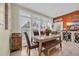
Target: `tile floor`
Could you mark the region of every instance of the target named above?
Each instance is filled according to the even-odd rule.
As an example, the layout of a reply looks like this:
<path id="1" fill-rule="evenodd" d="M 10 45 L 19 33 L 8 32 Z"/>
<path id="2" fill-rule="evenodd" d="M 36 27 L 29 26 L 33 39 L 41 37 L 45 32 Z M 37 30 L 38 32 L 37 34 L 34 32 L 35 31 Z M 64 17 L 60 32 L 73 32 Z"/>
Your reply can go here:
<path id="1" fill-rule="evenodd" d="M 53 52 L 51 56 L 79 56 L 79 44 L 78 44 L 71 42 L 67 42 L 63 41 L 62 44 L 62 50 L 60 49 L 56 49 L 54 52 L 54 54 Z M 26 53 L 27 50 L 26 49 L 28 48 L 24 47 L 23 46 L 22 50 L 21 50 L 11 53 L 11 56 L 28 56 L 27 51 Z M 32 49 L 31 52 L 31 56 L 38 56 L 38 51 L 37 53 L 35 49 Z M 42 53 L 42 56 L 44 56 L 46 55 Z"/>

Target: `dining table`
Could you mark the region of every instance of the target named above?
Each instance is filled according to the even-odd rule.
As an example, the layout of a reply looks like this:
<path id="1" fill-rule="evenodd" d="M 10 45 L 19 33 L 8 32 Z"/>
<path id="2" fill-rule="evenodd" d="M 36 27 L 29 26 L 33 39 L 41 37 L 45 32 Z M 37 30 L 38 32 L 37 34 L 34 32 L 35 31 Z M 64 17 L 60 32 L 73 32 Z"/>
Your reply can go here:
<path id="1" fill-rule="evenodd" d="M 43 47 L 43 43 L 45 43 L 49 41 L 51 41 L 57 38 L 60 40 L 61 40 L 61 35 L 52 35 L 46 36 L 42 35 L 44 36 L 35 36 L 33 37 L 37 40 L 35 40 L 38 44 L 38 52 L 39 56 L 41 56 L 42 48 Z M 62 48 L 62 43 L 60 43 L 60 47 Z"/>

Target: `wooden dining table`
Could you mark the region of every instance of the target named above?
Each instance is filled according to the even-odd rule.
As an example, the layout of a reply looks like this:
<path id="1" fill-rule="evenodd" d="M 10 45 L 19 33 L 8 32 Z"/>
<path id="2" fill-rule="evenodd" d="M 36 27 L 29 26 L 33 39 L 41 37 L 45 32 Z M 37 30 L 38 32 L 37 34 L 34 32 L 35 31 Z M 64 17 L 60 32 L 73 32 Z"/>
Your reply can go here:
<path id="1" fill-rule="evenodd" d="M 61 35 L 51 35 L 49 36 L 37 36 L 33 38 L 35 38 L 37 43 L 39 43 L 38 52 L 39 56 L 41 56 L 42 49 L 43 45 L 43 43 L 45 43 L 49 41 L 51 41 L 57 38 L 59 38 L 61 41 Z M 61 48 L 62 47 L 62 43 L 60 43 Z"/>

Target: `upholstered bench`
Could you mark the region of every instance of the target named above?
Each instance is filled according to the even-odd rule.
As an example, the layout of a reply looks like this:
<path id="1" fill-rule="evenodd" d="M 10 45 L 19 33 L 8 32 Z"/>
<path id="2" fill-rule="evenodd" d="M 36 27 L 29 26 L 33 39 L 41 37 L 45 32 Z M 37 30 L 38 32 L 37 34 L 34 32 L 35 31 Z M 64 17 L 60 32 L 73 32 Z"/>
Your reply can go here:
<path id="1" fill-rule="evenodd" d="M 48 42 L 46 43 L 48 44 L 46 44 L 44 52 L 47 54 L 45 55 L 50 55 L 50 51 L 54 48 L 59 44 L 60 44 L 60 46 L 62 49 L 61 45 L 61 41 L 56 39 Z"/>

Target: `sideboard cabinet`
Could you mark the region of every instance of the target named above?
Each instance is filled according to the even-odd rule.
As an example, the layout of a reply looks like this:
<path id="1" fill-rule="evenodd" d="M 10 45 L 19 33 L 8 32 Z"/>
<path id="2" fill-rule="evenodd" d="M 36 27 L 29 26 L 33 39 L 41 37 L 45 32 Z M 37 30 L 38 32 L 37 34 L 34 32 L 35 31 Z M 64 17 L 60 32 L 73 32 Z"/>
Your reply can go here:
<path id="1" fill-rule="evenodd" d="M 21 33 L 12 33 L 10 41 L 10 50 L 11 52 L 17 50 L 18 50 L 22 48 L 22 37 Z"/>

